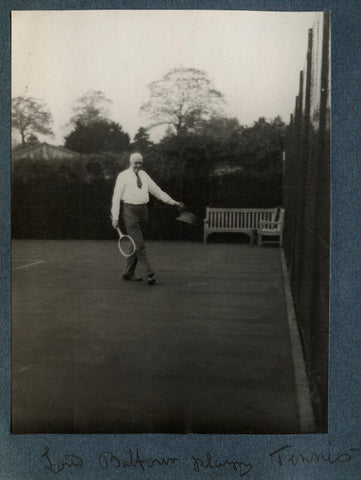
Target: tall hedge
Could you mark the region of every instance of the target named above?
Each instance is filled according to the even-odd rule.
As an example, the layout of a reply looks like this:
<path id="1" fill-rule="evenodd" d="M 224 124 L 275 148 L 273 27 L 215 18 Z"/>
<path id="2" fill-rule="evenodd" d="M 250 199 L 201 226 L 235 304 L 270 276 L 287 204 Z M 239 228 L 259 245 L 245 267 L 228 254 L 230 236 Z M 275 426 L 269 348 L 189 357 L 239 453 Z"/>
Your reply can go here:
<path id="1" fill-rule="evenodd" d="M 262 156 L 258 153 L 256 143 L 253 150 L 232 138 L 232 143 L 200 135 L 182 138 L 170 137 L 151 147 L 144 153 L 144 168 L 159 185 L 165 191 L 177 200 L 183 201 L 189 210 L 198 216 L 199 223 L 195 228 L 176 222 L 177 210 L 154 199 L 149 204 L 150 221 L 147 236 L 152 239 L 185 239 L 196 240 L 202 238 L 202 228 L 206 206 L 220 207 L 267 208 L 281 204 L 281 157 L 279 145 L 267 152 L 263 146 Z M 128 166 L 129 152 L 118 154 L 107 153 L 84 155 L 72 160 L 16 160 L 13 164 L 12 213 L 12 232 L 14 238 L 83 239 L 102 239 L 115 238 L 109 217 L 113 190 L 117 174 Z M 220 165 L 227 168 L 218 169 Z"/>

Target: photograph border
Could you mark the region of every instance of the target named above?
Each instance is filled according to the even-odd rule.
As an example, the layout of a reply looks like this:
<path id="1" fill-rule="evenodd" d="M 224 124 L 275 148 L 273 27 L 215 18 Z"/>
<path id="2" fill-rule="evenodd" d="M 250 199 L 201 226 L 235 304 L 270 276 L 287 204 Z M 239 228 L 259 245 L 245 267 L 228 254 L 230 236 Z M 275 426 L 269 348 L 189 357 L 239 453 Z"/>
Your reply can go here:
<path id="1" fill-rule="evenodd" d="M 361 11 L 358 0 L 343 2 L 336 0 L 293 1 L 273 0 L 215 2 L 197 1 L 152 1 L 151 9 L 186 9 L 289 11 L 331 11 L 332 130 L 331 181 L 331 263 L 330 318 L 329 397 L 329 428 L 327 434 L 293 435 L 179 435 L 172 434 L 132 435 L 97 434 L 87 435 L 59 434 L 16 435 L 10 434 L 11 402 L 11 243 L 10 82 L 11 77 L 10 38 L 11 10 L 150 9 L 150 5 L 147 1 L 45 0 L 3 0 L 1 11 L 1 100 L 1 160 L 0 215 L 2 226 L 0 235 L 1 253 L 1 372 L 0 383 L 1 415 L 0 448 L 1 462 L 0 479 L 48 479 L 59 473 L 58 478 L 89 479 L 115 478 L 121 476 L 128 479 L 149 479 L 238 478 L 242 475 L 257 479 L 291 478 L 296 479 L 313 478 L 324 479 L 357 478 L 361 465 L 361 435 L 359 429 L 361 386 L 359 381 L 361 359 L 359 354 L 360 334 L 359 309 L 360 299 L 358 258 L 360 254 L 359 233 L 360 178 L 359 141 L 361 95 L 359 89 L 361 70 L 360 48 L 361 40 Z M 101 452 L 109 452 L 129 463 L 127 471 L 110 470 L 110 460 L 102 461 Z M 142 464 L 140 459 L 147 459 L 148 464 Z M 178 461 L 162 462 L 171 458 Z M 130 461 L 130 450 L 134 459 Z"/>

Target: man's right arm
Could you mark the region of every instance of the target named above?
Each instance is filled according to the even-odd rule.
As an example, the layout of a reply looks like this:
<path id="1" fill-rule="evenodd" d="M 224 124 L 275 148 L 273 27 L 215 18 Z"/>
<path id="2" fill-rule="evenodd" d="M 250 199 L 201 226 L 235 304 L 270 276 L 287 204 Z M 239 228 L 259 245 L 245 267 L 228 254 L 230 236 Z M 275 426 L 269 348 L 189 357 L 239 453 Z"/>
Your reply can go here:
<path id="1" fill-rule="evenodd" d="M 111 212 L 112 224 L 115 229 L 118 225 L 119 216 L 120 202 L 124 191 L 125 185 L 125 180 L 124 176 L 125 175 L 119 174 L 116 181 L 113 194 Z"/>

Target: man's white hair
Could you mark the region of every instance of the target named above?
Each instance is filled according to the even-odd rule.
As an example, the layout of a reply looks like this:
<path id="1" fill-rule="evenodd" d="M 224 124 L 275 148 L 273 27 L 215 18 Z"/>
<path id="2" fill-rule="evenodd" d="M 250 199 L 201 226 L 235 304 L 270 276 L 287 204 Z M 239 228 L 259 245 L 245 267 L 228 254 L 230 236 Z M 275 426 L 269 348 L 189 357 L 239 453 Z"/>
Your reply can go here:
<path id="1" fill-rule="evenodd" d="M 143 161 L 143 158 L 141 154 L 137 152 L 130 154 L 130 163 L 132 164 L 136 162 L 137 161 Z"/>

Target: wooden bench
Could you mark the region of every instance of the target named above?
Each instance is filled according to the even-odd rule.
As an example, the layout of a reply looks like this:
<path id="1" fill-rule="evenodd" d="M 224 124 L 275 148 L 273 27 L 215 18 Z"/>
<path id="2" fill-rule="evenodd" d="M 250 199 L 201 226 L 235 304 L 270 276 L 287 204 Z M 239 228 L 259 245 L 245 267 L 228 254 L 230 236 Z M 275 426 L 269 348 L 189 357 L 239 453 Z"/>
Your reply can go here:
<path id="1" fill-rule="evenodd" d="M 275 213 L 275 209 L 250 209 L 228 208 L 213 208 L 207 207 L 206 212 L 206 217 L 204 220 L 204 243 L 206 243 L 209 235 L 213 233 L 235 232 L 247 234 L 250 238 L 251 245 L 255 242 L 258 230 L 262 221 L 271 221 L 272 217 Z"/>

